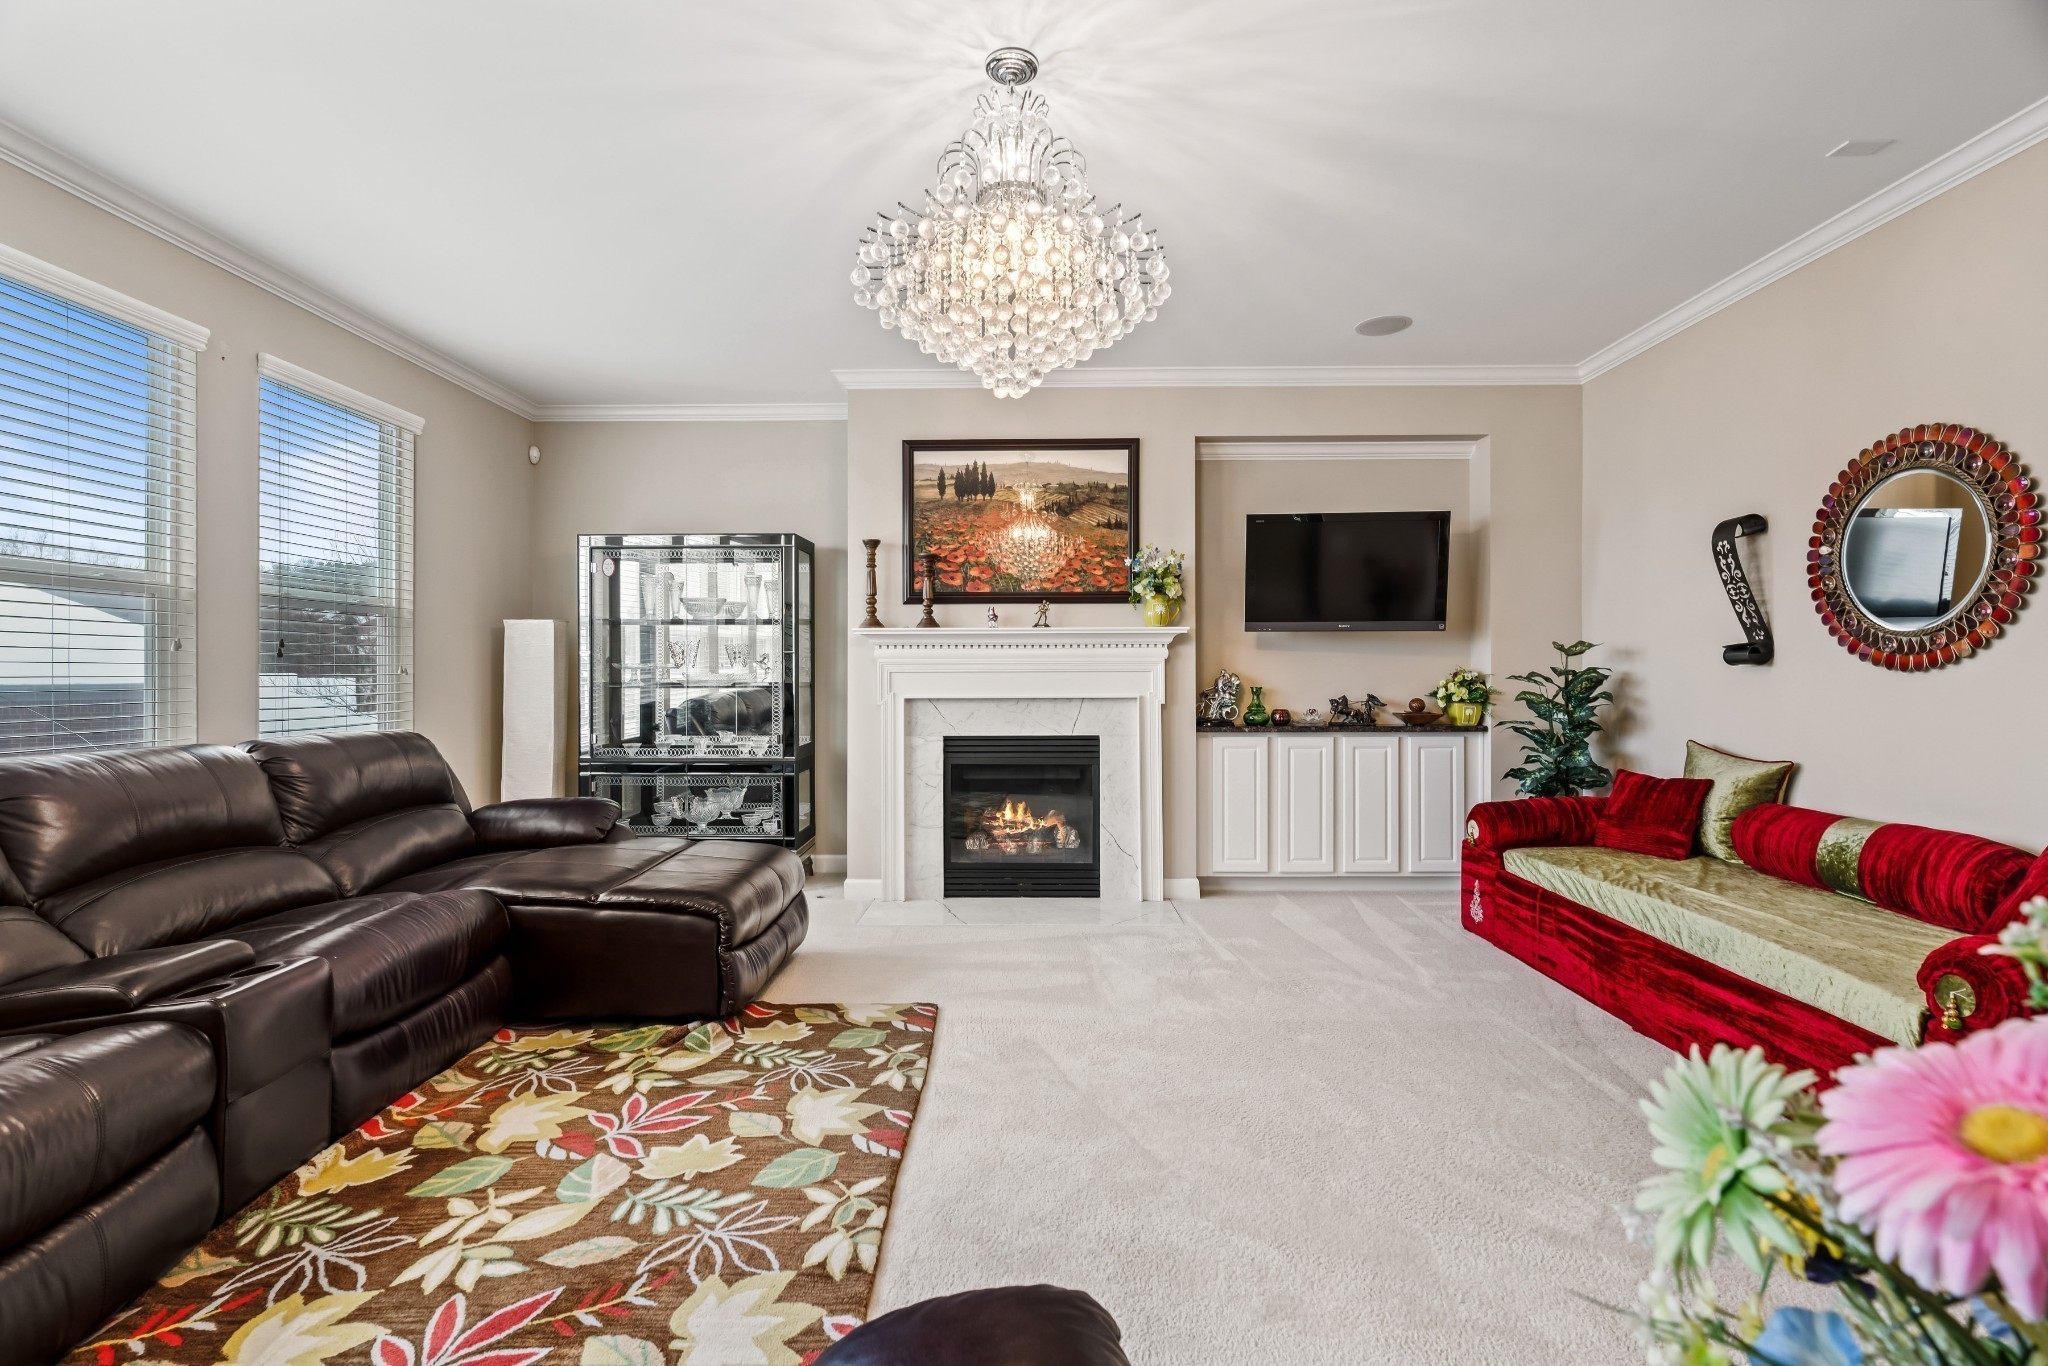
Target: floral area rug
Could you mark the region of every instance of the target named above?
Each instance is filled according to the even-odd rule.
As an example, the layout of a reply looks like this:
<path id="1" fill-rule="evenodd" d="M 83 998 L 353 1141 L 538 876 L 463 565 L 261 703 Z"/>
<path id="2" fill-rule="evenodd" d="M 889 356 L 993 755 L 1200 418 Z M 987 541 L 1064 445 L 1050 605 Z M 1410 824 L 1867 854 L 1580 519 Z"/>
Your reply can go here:
<path id="1" fill-rule="evenodd" d="M 215 1233 L 65 1362 L 287 1366 L 366 1362 L 376 1366 L 800 1366 L 863 1321 L 899 1160 L 917 1107 L 938 1012 L 933 1005 L 762 1005 L 723 1022 L 506 1031 L 326 1150 Z"/>

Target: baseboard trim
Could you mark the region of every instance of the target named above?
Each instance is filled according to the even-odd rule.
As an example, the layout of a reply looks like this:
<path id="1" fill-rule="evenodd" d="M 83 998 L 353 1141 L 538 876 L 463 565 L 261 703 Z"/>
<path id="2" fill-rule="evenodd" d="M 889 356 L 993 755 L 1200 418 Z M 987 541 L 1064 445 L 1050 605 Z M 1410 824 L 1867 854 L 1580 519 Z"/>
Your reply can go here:
<path id="1" fill-rule="evenodd" d="M 1162 881 L 1162 896 L 1168 900 L 1198 900 L 1202 894 L 1202 881 L 1197 878 L 1169 878 Z"/>
<path id="2" fill-rule="evenodd" d="M 1204 896 L 1219 893 L 1247 893 L 1269 895 L 1323 892 L 1392 894 L 1457 892 L 1460 878 L 1454 874 L 1362 874 L 1335 876 L 1288 875 L 1261 875 L 1226 877 L 1204 877 L 1199 880 Z"/>
<path id="3" fill-rule="evenodd" d="M 844 899 L 850 901 L 870 901 L 879 900 L 882 895 L 882 883 L 880 879 L 849 879 L 844 882 L 842 893 Z"/>
<path id="4" fill-rule="evenodd" d="M 813 854 L 812 861 L 814 875 L 823 876 L 843 876 L 847 868 L 848 860 L 846 854 Z"/>

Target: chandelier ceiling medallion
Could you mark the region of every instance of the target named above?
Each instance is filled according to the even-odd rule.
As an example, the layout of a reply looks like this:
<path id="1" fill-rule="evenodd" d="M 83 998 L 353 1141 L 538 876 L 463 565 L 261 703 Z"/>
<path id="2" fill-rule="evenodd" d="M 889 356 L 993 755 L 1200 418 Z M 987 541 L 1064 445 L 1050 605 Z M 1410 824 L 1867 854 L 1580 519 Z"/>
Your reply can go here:
<path id="1" fill-rule="evenodd" d="M 1085 160 L 1069 141 L 1051 133 L 1043 97 L 1021 89 L 1037 75 L 1037 58 L 1022 48 L 1003 48 L 991 54 L 984 69 L 997 85 L 979 98 L 973 123 L 937 160 L 937 181 L 919 210 L 899 203 L 900 215 L 881 213 L 862 235 L 852 276 L 855 303 L 876 310 L 882 327 L 898 330 L 928 354 L 973 373 L 999 397 L 1022 397 L 1055 368 L 1071 367 L 1151 318 L 1170 292 L 1164 253 L 1138 213 L 1099 208 L 1088 185 Z"/>

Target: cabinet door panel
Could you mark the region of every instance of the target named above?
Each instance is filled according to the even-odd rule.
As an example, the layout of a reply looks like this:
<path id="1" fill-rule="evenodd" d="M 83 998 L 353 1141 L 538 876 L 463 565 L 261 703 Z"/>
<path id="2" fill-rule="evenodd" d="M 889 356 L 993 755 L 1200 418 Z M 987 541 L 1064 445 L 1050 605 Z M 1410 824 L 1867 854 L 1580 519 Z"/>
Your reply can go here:
<path id="1" fill-rule="evenodd" d="M 1209 754 L 1209 789 L 1208 872 L 1216 874 L 1262 874 L 1269 871 L 1268 743 L 1264 736 L 1213 735 L 1205 738 Z"/>
<path id="2" fill-rule="evenodd" d="M 1399 736 L 1340 736 L 1337 741 L 1337 763 L 1339 846 L 1339 872 L 1393 874 L 1401 870 L 1400 825 L 1400 769 Z"/>
<path id="3" fill-rule="evenodd" d="M 1273 871 L 1280 873 L 1330 873 L 1335 871 L 1333 789 L 1333 743 L 1327 736 L 1275 736 L 1272 741 L 1272 760 L 1275 770 Z"/>
<path id="4" fill-rule="evenodd" d="M 1454 873 L 1459 870 L 1464 813 L 1464 742 L 1461 736 L 1421 734 L 1401 737 L 1403 756 L 1403 781 L 1404 871 L 1415 873 Z"/>

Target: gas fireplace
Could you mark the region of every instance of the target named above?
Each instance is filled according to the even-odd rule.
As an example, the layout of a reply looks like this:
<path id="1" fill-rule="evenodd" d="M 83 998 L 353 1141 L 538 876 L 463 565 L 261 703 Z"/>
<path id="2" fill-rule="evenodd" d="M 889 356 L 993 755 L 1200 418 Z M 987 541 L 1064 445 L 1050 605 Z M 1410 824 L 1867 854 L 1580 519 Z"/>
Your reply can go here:
<path id="1" fill-rule="evenodd" d="M 1100 892 L 1099 826 L 1099 738 L 1092 736 L 944 737 L 945 894 L 949 896 L 1098 896 Z"/>

